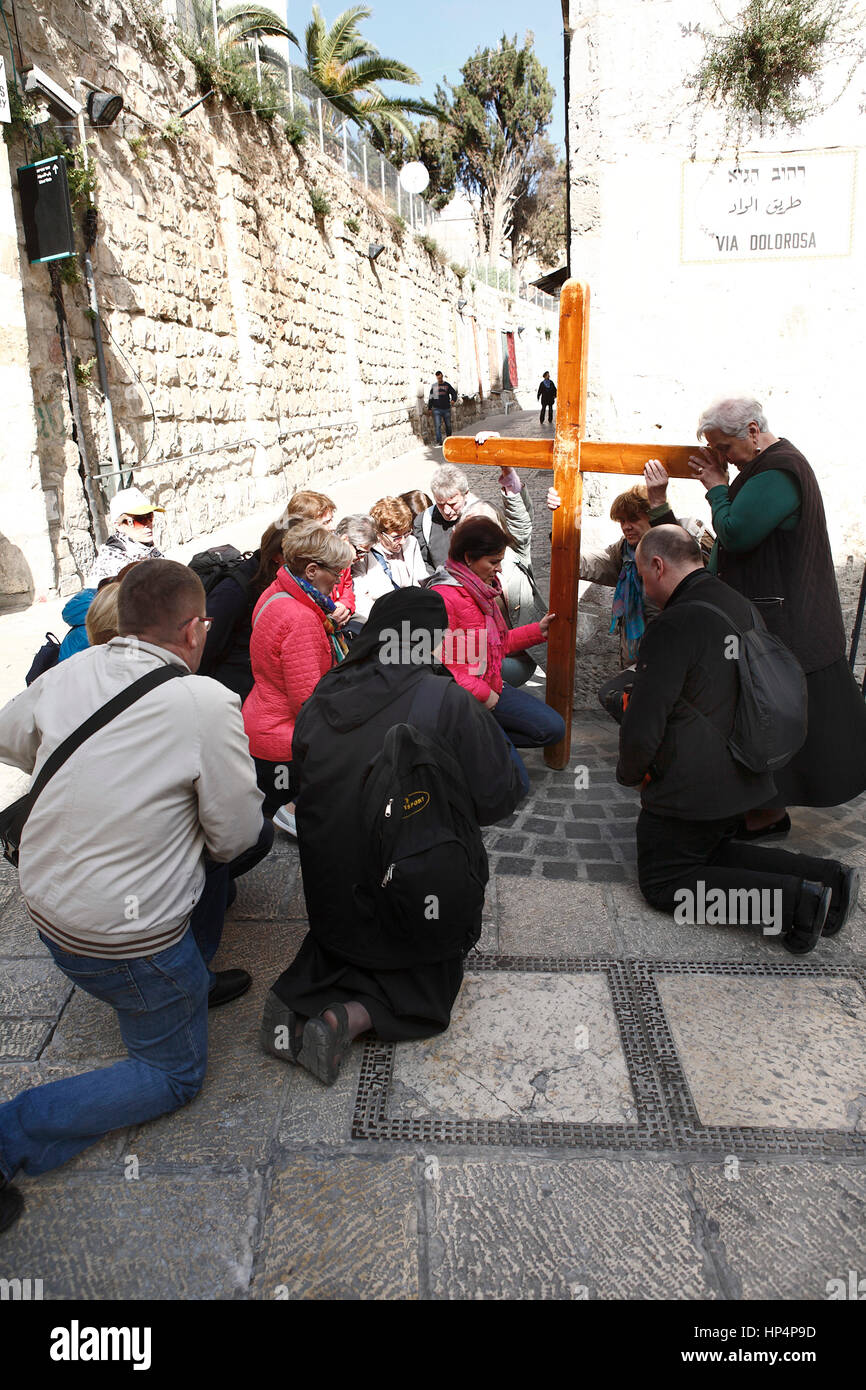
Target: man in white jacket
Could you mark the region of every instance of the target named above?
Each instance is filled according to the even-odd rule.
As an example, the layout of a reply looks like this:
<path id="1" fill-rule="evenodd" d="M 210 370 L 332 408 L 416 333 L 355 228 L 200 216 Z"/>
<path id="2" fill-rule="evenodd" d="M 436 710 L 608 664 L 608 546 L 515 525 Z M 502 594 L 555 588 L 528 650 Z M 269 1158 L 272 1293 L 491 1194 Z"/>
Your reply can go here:
<path id="1" fill-rule="evenodd" d="M 150 672 L 174 668 L 183 679 L 165 679 L 81 743 L 45 785 L 20 836 L 20 886 L 30 916 L 59 967 L 75 985 L 114 1007 L 129 1056 L 112 1066 L 28 1090 L 0 1108 L 0 1231 L 19 1215 L 24 1201 L 8 1182 L 19 1169 L 34 1175 L 54 1168 L 113 1129 L 147 1121 L 193 1100 L 202 1085 L 206 1068 L 208 1008 L 240 996 L 252 982 L 244 970 L 213 973 L 208 967 L 219 943 L 231 880 L 267 854 L 274 832 L 262 821 L 261 802 L 236 694 L 211 679 L 196 676 L 208 629 L 204 591 L 197 576 L 184 565 L 158 558 L 129 571 L 119 592 L 119 638 L 82 652 L 46 674 L 0 711 L 0 759 L 35 775 L 64 740 L 96 711 Z"/>

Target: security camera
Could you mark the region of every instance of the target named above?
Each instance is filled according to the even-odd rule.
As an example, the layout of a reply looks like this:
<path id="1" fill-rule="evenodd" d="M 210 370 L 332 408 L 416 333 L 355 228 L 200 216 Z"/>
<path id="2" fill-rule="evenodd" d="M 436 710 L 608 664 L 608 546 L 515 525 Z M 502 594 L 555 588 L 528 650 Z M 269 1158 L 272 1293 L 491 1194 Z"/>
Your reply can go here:
<path id="1" fill-rule="evenodd" d="M 25 94 L 39 94 L 52 106 L 70 118 L 77 118 L 83 109 L 81 103 L 63 89 L 38 67 L 33 66 L 25 74 Z"/>

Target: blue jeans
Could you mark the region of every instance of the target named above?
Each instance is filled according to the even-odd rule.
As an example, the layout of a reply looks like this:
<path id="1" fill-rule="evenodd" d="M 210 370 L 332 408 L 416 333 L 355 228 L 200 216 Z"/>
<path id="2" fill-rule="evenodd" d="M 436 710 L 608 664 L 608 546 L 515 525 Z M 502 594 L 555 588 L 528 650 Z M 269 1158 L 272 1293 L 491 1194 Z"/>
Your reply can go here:
<path id="1" fill-rule="evenodd" d="M 561 716 L 543 702 L 522 690 L 504 684 L 499 699 L 492 713 L 509 742 L 512 759 L 520 774 L 524 797 L 529 792 L 529 781 L 525 766 L 517 751 L 517 747 L 533 747 L 544 746 L 558 742 L 565 734 L 565 724 Z"/>
<path id="2" fill-rule="evenodd" d="M 198 1094 L 205 1076 L 207 1053 L 207 999 L 211 977 L 190 927 L 177 944 L 153 956 L 115 961 L 69 954 L 43 937 L 61 971 L 79 988 L 115 1008 L 129 1057 L 108 1067 L 27 1090 L 0 1108 L 0 1171 L 9 1179 L 20 1169 L 33 1176 L 59 1166 L 110 1131 L 148 1121 L 188 1103 Z"/>
<path id="3" fill-rule="evenodd" d="M 437 444 L 442 444 L 442 433 L 444 424 L 446 437 L 450 436 L 452 432 L 451 411 L 450 406 L 447 410 L 441 410 L 433 409 L 433 413 L 435 432 L 435 440 Z"/>
<path id="4" fill-rule="evenodd" d="M 248 870 L 268 852 L 273 839 L 273 826 L 265 821 L 257 844 L 228 864 L 205 858 L 206 881 L 185 933 L 179 942 L 158 954 L 117 961 L 68 953 L 45 936 L 41 937 L 63 973 L 78 988 L 115 1008 L 129 1058 L 114 1065 L 27 1090 L 0 1108 L 0 1173 L 10 1179 L 19 1168 L 32 1176 L 53 1169 L 112 1130 L 146 1122 L 190 1102 L 200 1091 L 206 1072 L 208 994 L 215 978 L 208 966 L 219 945 L 230 879 Z"/>

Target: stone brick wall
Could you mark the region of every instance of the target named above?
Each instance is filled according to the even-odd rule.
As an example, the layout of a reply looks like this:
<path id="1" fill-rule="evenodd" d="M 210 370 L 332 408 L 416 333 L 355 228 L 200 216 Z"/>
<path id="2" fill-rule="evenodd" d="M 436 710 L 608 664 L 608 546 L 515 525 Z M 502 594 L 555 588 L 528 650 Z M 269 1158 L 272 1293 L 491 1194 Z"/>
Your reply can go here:
<path id="1" fill-rule="evenodd" d="M 458 407 L 457 424 L 486 412 L 491 385 L 486 332 L 514 331 L 520 382 L 531 405 L 539 376 L 556 362 L 556 318 L 538 308 L 463 280 L 431 258 L 408 229 L 395 228 L 382 204 L 309 141 L 293 149 L 279 120 L 270 125 L 214 96 L 187 116 L 179 138 L 166 125 L 201 94 L 192 68 L 172 46 L 161 53 L 130 8 L 105 0 L 84 8 L 59 0 L 45 0 L 18 15 L 25 65 L 36 63 L 71 94 L 75 77 L 124 95 L 124 111 L 112 127 L 86 129 L 98 175 L 99 236 L 92 253 L 112 402 L 122 459 L 151 499 L 168 509 L 161 537 L 171 547 L 265 504 L 279 506 L 311 476 L 369 469 L 413 446 L 430 431 L 422 410 L 435 369 L 441 368 L 462 394 L 486 398 Z M 47 269 L 26 263 L 17 194 L 13 191 L 19 247 L 7 279 L 23 296 L 36 457 L 50 542 L 31 536 L 30 597 L 45 591 L 47 567 L 61 593 L 77 590 L 93 552 L 93 527 L 85 501 Z M 85 447 L 93 468 L 111 469 L 102 401 L 95 369 L 79 387 Z M 95 351 L 85 285 L 63 288 L 74 353 L 87 370 Z M 3 473 L 28 487 L 23 460 L 7 441 L 0 444 Z M 9 161 L 14 166 L 40 156 L 14 136 Z M 310 190 L 324 193 L 332 211 L 316 217 Z M 0 568 L 0 606 L 17 601 Z M 374 263 L 366 252 L 373 240 L 386 248 Z"/>

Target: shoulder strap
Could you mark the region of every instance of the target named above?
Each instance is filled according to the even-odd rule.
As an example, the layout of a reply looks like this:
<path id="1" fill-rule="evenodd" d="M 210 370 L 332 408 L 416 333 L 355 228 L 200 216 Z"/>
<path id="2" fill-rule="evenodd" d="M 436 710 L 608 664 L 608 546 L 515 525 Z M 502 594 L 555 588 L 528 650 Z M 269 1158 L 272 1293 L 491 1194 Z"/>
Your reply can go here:
<path id="1" fill-rule="evenodd" d="M 173 665 L 164 666 L 141 677 L 98 709 L 57 747 L 46 761 L 27 796 L 27 816 L 47 783 L 78 747 L 93 734 L 110 722 L 151 690 L 171 679 L 189 674 Z"/>
<path id="2" fill-rule="evenodd" d="M 744 635 L 743 631 L 727 612 L 720 607 L 707 601 L 698 599 L 690 599 L 686 601 L 693 606 L 700 606 L 714 612 L 725 620 L 734 630 L 740 636 Z"/>
<path id="3" fill-rule="evenodd" d="M 293 596 L 282 590 L 273 595 L 263 604 L 256 617 L 253 623 L 254 628 L 265 609 L 274 601 L 279 598 L 289 598 Z"/>
<path id="4" fill-rule="evenodd" d="M 370 552 L 382 568 L 395 590 L 399 589 L 399 586 L 394 578 L 391 568 L 384 554 L 372 547 Z"/>
<path id="5" fill-rule="evenodd" d="M 431 727 L 434 732 L 449 681 L 442 677 L 436 677 L 435 682 L 423 676 L 417 687 L 405 722 L 412 725 L 420 715 L 423 722 Z"/>
<path id="6" fill-rule="evenodd" d="M 426 508 L 422 516 L 422 520 L 421 525 L 422 533 L 427 544 L 429 546 L 432 530 L 432 520 L 433 506 Z"/>

